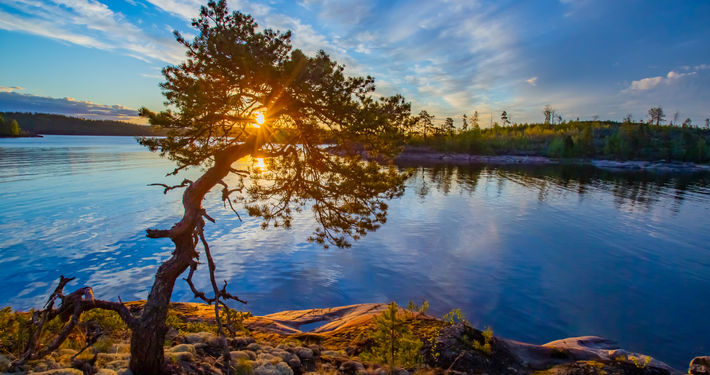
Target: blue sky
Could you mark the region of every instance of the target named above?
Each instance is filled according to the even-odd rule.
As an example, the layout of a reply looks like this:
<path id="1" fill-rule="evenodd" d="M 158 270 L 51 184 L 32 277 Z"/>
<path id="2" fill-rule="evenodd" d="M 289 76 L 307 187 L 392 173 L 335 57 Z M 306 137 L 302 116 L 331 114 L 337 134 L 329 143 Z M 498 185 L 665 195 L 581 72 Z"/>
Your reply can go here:
<path id="1" fill-rule="evenodd" d="M 710 114 L 710 1 L 599 0 L 393 1 L 344 0 L 340 1 L 311 0 L 283 1 L 230 0 L 229 7 L 253 15 L 261 26 L 294 32 L 293 45 L 310 54 L 322 48 L 345 66 L 351 74 L 375 76 L 379 94 L 401 93 L 412 102 L 415 113 L 424 108 L 441 120 L 450 115 L 460 124 L 461 115 L 478 111 L 484 124 L 505 109 L 514 122 L 542 121 L 542 108 L 548 103 L 567 119 L 620 119 L 629 113 L 636 119 L 646 118 L 648 107 L 661 105 L 670 120 L 677 111 L 680 122 L 688 117 L 700 125 Z M 162 66 L 179 62 L 184 53 L 170 33 L 174 29 L 191 36 L 189 20 L 199 12 L 200 0 L 0 0 L 0 111 L 24 111 L 60 113 L 92 118 L 135 120 L 135 110 L 142 106 L 160 110 L 163 100 L 158 86 Z"/>

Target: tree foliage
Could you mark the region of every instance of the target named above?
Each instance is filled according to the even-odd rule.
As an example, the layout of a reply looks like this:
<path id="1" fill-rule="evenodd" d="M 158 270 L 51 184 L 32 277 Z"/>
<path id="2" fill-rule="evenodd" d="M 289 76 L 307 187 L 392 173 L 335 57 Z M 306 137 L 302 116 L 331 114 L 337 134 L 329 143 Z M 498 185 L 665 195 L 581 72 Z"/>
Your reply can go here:
<path id="1" fill-rule="evenodd" d="M 0 136 L 5 136 L 16 137 L 21 135 L 22 131 L 17 120 L 15 119 L 5 119 L 3 115 L 0 113 Z"/>
<path id="2" fill-rule="evenodd" d="M 323 51 L 311 57 L 291 47 L 291 33 L 258 28 L 252 17 L 238 12 L 229 12 L 225 0 L 209 2 L 192 23 L 198 34 L 190 41 L 176 32 L 176 40 L 186 48 L 186 61 L 162 69 L 165 80 L 161 85 L 168 110 L 156 112 L 143 108 L 139 111 L 151 124 L 167 129 L 165 138 L 139 138 L 141 144 L 176 162 L 172 175 L 189 168 L 202 170 L 199 177 L 173 186 L 158 183 L 164 190 L 183 189 L 183 217 L 169 229 L 147 229 L 149 238 L 169 238 L 176 248 L 157 270 L 153 285 L 141 312 L 135 315 L 121 303 L 95 300 L 90 287 L 84 287 L 64 297 L 63 288 L 71 278 L 62 278 L 41 316 L 49 318 L 59 315 L 72 317 L 61 332 L 74 329 L 82 313 L 97 308 L 116 311 L 131 331 L 130 368 L 134 374 L 156 374 L 166 372 L 163 350 L 171 295 L 177 278 L 187 270 L 186 280 L 195 297 L 214 306 L 218 332 L 223 336 L 223 367 L 228 370 L 230 357 L 224 334 L 230 328 L 229 299 L 246 303 L 217 283 L 215 273 L 217 267 L 205 235 L 207 221 L 215 221 L 201 205 L 206 194 L 218 185 L 222 190 L 222 200 L 237 214 L 240 209 L 263 219 L 264 226 L 290 227 L 293 213 L 308 206 L 314 216 L 317 227 L 311 239 L 320 244 L 344 247 L 386 222 L 387 200 L 399 196 L 403 191 L 404 176 L 388 161 L 399 151 L 404 130 L 413 124 L 408 103 L 400 96 L 382 97 L 374 95 L 375 86 L 373 77 L 351 77 Z M 202 256 L 206 259 L 212 294 L 199 290 L 192 281 Z M 38 352 L 32 346 L 15 365 L 41 357 L 64 340 L 61 335 L 52 344 Z M 264 158 L 267 168 L 234 169 L 233 163 L 242 158 Z M 62 299 L 61 308 L 53 309 L 53 302 Z"/>
<path id="3" fill-rule="evenodd" d="M 16 119 L 21 125 L 21 130 L 33 134 L 85 135 L 137 136 L 145 136 L 162 135 L 161 131 L 148 126 L 133 124 L 125 122 L 108 120 L 92 120 L 61 115 L 57 114 L 39 113 L 5 112 L 5 117 Z"/>
<path id="4" fill-rule="evenodd" d="M 422 347 L 422 343 L 412 332 L 410 324 L 406 316 L 399 308 L 395 302 L 391 302 L 383 313 L 374 318 L 375 327 L 372 336 L 374 340 L 375 344 L 368 352 L 361 354 L 364 359 L 387 364 L 390 370 L 390 373 L 394 373 L 396 366 L 401 366 L 407 368 L 413 368 L 420 364 L 422 360 L 419 351 Z"/>
<path id="5" fill-rule="evenodd" d="M 710 152 L 707 146 L 710 142 L 710 133 L 709 129 L 689 126 L 654 125 L 640 122 L 586 121 L 566 121 L 559 124 L 513 124 L 512 126 L 475 129 L 457 132 L 454 136 L 435 136 L 428 139 L 427 144 L 440 151 L 500 155 L 507 154 L 548 156 L 559 158 L 596 158 L 626 160 L 661 160 L 705 163 L 710 160 Z M 414 145 L 420 144 L 421 140 L 416 136 L 411 136 L 407 143 Z"/>
<path id="6" fill-rule="evenodd" d="M 248 182 L 238 174 L 240 179 L 233 188 L 237 202 L 245 206 L 249 214 L 264 218 L 266 224 L 289 227 L 294 208 L 313 201 L 312 210 L 320 226 L 312 238 L 319 243 L 349 246 L 348 238 L 358 238 L 383 223 L 387 206 L 383 201 L 401 194 L 401 176 L 393 169 L 384 169 L 376 163 L 362 161 L 363 150 L 369 157 L 389 158 L 398 151 L 397 143 L 410 119 L 410 105 L 400 96 L 375 99 L 372 94 L 375 88 L 373 77 L 347 77 L 343 68 L 322 51 L 310 58 L 299 50 L 292 50 L 289 32 L 281 33 L 267 29 L 259 32 L 252 17 L 237 12 L 229 13 L 223 1 L 203 8 L 201 15 L 192 25 L 201 33 L 190 42 L 176 33 L 178 41 L 187 48 L 187 62 L 163 69 L 166 80 L 161 86 L 169 104 L 177 110 L 157 113 L 142 109 L 142 114 L 149 117 L 151 123 L 168 129 L 167 138 L 142 138 L 141 143 L 177 162 L 177 170 L 192 166 L 210 167 L 245 142 L 253 142 L 253 156 L 269 156 L 268 168 L 260 173 L 250 173 Z M 254 126 L 256 117 L 262 115 L 266 121 L 258 128 Z M 338 153 L 324 148 L 323 144 L 337 144 Z"/>
<path id="7" fill-rule="evenodd" d="M 660 107 L 653 107 L 648 110 L 649 117 L 649 123 L 654 124 L 658 127 L 662 121 L 663 122 L 665 118 L 665 115 L 662 108 Z"/>

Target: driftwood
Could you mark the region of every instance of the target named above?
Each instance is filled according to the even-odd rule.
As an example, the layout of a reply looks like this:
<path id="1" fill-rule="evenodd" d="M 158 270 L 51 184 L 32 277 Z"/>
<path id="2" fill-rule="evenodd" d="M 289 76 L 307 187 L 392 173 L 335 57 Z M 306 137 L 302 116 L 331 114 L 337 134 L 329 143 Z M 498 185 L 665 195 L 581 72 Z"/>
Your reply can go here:
<path id="1" fill-rule="evenodd" d="M 130 327 L 135 323 L 135 318 L 123 303 L 100 300 L 94 299 L 92 287 L 83 287 L 67 295 L 63 294 L 64 287 L 75 278 L 67 278 L 61 275 L 58 285 L 48 299 L 43 309 L 34 313 L 32 320 L 34 331 L 23 354 L 11 363 L 10 370 L 18 370 L 29 361 L 43 358 L 58 348 L 69 336 L 77 324 L 82 313 L 94 309 L 98 308 L 117 312 L 123 321 Z M 66 324 L 50 344 L 42 346 L 39 341 L 46 324 L 58 317 Z M 59 307 L 55 309 L 55 305 L 58 300 L 62 302 Z"/>

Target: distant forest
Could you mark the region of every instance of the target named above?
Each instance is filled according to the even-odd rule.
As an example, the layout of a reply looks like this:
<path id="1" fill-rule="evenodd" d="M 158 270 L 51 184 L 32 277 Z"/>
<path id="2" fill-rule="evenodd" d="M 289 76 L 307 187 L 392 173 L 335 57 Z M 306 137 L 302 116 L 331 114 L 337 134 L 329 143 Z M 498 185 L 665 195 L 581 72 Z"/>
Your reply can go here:
<path id="1" fill-rule="evenodd" d="M 710 161 L 710 129 L 687 126 L 660 125 L 633 122 L 593 121 L 570 121 L 557 124 L 546 123 L 534 124 L 515 124 L 482 129 L 476 125 L 465 130 L 446 130 L 437 129 L 429 134 L 415 131 L 409 134 L 408 145 L 426 146 L 442 151 L 494 155 L 539 155 L 557 158 L 599 158 L 623 160 L 660 160 L 705 163 Z"/>
<path id="2" fill-rule="evenodd" d="M 0 113 L 8 122 L 15 120 L 19 123 L 23 132 L 35 134 L 74 135 L 93 135 L 116 136 L 146 136 L 161 135 L 165 133 L 160 130 L 155 131 L 151 126 L 137 125 L 124 122 L 107 120 L 91 120 L 65 116 L 56 114 L 34 113 L 6 112 Z"/>

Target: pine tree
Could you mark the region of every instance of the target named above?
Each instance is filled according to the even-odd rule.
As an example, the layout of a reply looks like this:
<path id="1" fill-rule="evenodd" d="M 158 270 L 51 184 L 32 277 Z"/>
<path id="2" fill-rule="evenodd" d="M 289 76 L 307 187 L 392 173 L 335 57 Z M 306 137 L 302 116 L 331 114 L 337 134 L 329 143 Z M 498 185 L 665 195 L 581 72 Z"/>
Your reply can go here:
<path id="1" fill-rule="evenodd" d="M 451 135 L 453 135 L 455 130 L 454 122 L 453 118 L 448 117 L 445 119 L 444 130 Z"/>
<path id="2" fill-rule="evenodd" d="M 376 344 L 369 351 L 360 355 L 365 360 L 385 363 L 389 368 L 390 373 L 394 373 L 396 366 L 401 366 L 407 368 L 412 368 L 417 366 L 422 360 L 419 351 L 423 343 L 411 332 L 410 325 L 406 318 L 405 314 L 400 313 L 398 306 L 395 302 L 391 302 L 386 310 L 380 315 L 374 318 L 375 330 L 372 336 Z"/>
<path id="3" fill-rule="evenodd" d="M 502 119 L 503 126 L 510 124 L 509 117 L 507 111 L 504 110 L 501 114 L 501 121 Z"/>
<path id="4" fill-rule="evenodd" d="M 9 124 L 6 121 L 4 117 L 0 113 L 0 136 L 9 136 L 10 134 Z"/>
<path id="5" fill-rule="evenodd" d="M 10 122 L 9 127 L 9 134 L 12 136 L 20 136 L 21 132 L 21 130 L 17 121 L 17 120 L 14 119 Z"/>

